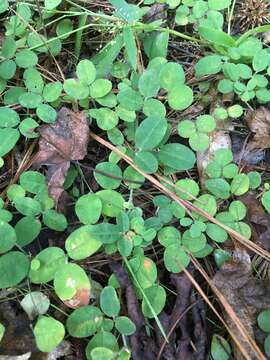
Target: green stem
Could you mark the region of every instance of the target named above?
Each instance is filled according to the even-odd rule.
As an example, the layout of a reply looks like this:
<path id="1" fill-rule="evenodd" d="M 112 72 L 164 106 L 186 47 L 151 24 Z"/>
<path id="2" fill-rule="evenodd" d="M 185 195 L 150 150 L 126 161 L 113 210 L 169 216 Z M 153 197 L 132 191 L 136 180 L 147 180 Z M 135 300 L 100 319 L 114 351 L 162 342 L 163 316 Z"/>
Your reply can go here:
<path id="1" fill-rule="evenodd" d="M 83 30 L 80 31 L 76 33 L 75 42 L 75 55 L 78 60 L 80 56 L 82 42 Z M 80 16 L 79 17 L 79 21 L 78 23 L 79 27 L 82 27 L 86 25 L 86 21 L 87 21 L 88 14 L 84 14 Z"/>
<path id="2" fill-rule="evenodd" d="M 70 0 L 66 0 L 66 2 L 82 10 L 83 10 L 89 14 L 87 15 L 90 15 L 94 17 L 106 19 L 110 21 L 122 21 L 119 18 L 112 16 L 100 13 L 96 13 L 91 11 L 84 7 Z"/>
<path id="3" fill-rule="evenodd" d="M 134 30 L 139 30 L 163 32 L 168 33 L 175 36 L 179 37 L 186 40 L 195 42 L 200 43 L 206 43 L 204 40 L 193 37 L 169 28 L 156 27 L 150 24 L 150 25 L 138 22 L 133 27 Z"/>
<path id="4" fill-rule="evenodd" d="M 154 318 L 158 326 L 161 333 L 166 341 L 167 343 L 168 341 L 168 340 L 162 325 L 158 317 L 144 291 L 137 279 L 126 257 L 123 257 L 124 262 L 132 277 L 136 285 L 139 289 L 140 290 L 145 301 L 151 311 Z"/>
<path id="5" fill-rule="evenodd" d="M 246 32 L 237 40 L 236 41 L 236 46 L 238 46 L 249 37 L 255 34 L 265 32 L 270 30 L 270 24 L 268 24 L 266 25 L 260 26 L 250 30 Z"/>
<path id="6" fill-rule="evenodd" d="M 34 46 L 28 49 L 33 50 L 34 50 L 52 42 L 56 40 L 56 39 L 60 39 L 64 37 L 67 37 L 73 34 L 86 29 L 92 26 L 93 27 L 108 27 L 108 24 L 95 24 L 91 23 L 73 30 L 67 33 L 62 34 L 56 37 L 54 37 L 48 40 Z"/>
<path id="7" fill-rule="evenodd" d="M 236 0 L 233 0 L 233 2 L 230 10 L 229 11 L 228 26 L 228 30 L 227 32 L 229 36 L 231 32 L 231 25 L 232 17 L 233 15 L 236 2 Z"/>

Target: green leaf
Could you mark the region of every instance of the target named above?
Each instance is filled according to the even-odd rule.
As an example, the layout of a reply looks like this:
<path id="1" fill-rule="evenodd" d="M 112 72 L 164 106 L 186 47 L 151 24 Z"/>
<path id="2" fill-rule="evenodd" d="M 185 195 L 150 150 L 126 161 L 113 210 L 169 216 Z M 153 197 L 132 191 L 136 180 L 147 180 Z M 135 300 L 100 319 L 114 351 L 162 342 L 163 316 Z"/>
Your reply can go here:
<path id="1" fill-rule="evenodd" d="M 20 304 L 25 312 L 27 313 L 28 317 L 32 320 L 38 315 L 44 315 L 48 310 L 50 305 L 50 301 L 48 297 L 41 292 L 37 291 L 33 291 L 25 295 L 23 299 L 21 300 Z"/>
<path id="2" fill-rule="evenodd" d="M 205 181 L 205 185 L 207 190 L 209 190 L 212 194 L 218 198 L 224 199 L 228 199 L 230 196 L 230 187 L 229 183 L 225 180 L 220 178 L 216 179 L 209 179 Z"/>
<path id="3" fill-rule="evenodd" d="M 269 335 L 265 338 L 264 343 L 264 350 L 267 356 L 270 356 L 270 335 Z"/>
<path id="4" fill-rule="evenodd" d="M 165 226 L 167 227 L 163 227 L 158 233 L 158 239 L 159 243 L 166 247 L 173 244 L 180 244 L 181 237 L 180 233 L 175 227 L 171 226 Z"/>
<path id="5" fill-rule="evenodd" d="M 264 193 L 262 197 L 262 201 L 261 199 L 263 205 L 269 214 L 270 212 L 270 190 L 269 190 L 265 192 Z"/>
<path id="6" fill-rule="evenodd" d="M 7 107 L 0 107 L 0 128 L 5 128 L 14 127 L 19 124 L 20 120 L 20 118 L 17 112 Z"/>
<path id="7" fill-rule="evenodd" d="M 96 193 L 96 195 L 101 199 L 102 203 L 102 214 L 106 216 L 112 217 L 116 217 L 121 211 L 123 209 L 124 199 L 121 194 L 113 190 L 102 190 Z"/>
<path id="8" fill-rule="evenodd" d="M 25 246 L 29 244 L 34 240 L 36 239 L 39 234 L 41 230 L 41 224 L 39 220 L 34 217 L 30 216 L 28 216 L 20 219 L 16 224 L 14 228 L 16 233 L 17 238 L 17 242 L 21 247 Z"/>
<path id="9" fill-rule="evenodd" d="M 239 221 L 244 219 L 246 215 L 247 211 L 246 207 L 242 202 L 237 200 L 232 202 L 229 207 L 229 212 L 233 217 L 235 221 Z"/>
<path id="10" fill-rule="evenodd" d="M 90 194 L 92 193 L 81 196 L 78 200 L 75 205 L 75 210 L 76 214 L 80 221 L 84 224 L 95 224 L 99 219 L 101 214 L 102 208 L 102 203 L 100 199 L 96 194 Z"/>
<path id="11" fill-rule="evenodd" d="M 233 179 L 231 183 L 231 192 L 235 195 L 240 196 L 247 192 L 249 188 L 249 177 L 245 174 L 237 174 Z"/>
<path id="12" fill-rule="evenodd" d="M 53 280 L 56 271 L 64 265 L 66 261 L 66 256 L 64 252 L 61 248 L 55 247 L 48 247 L 40 252 L 39 254 L 34 257 L 31 263 L 31 269 L 29 273 L 29 277 L 32 283 L 37 284 L 43 284 Z"/>
<path id="13" fill-rule="evenodd" d="M 97 165 L 95 169 L 94 175 L 95 179 L 100 186 L 105 189 L 115 189 L 119 187 L 121 183 L 122 176 L 122 172 L 119 166 L 110 162 L 102 162 Z"/>
<path id="14" fill-rule="evenodd" d="M 165 145 L 161 147 L 159 152 L 158 155 L 159 160 L 165 165 L 166 165 L 176 170 L 187 170 L 193 168 L 194 165 L 196 160 L 194 153 L 186 146 L 181 144 L 175 143 L 171 143 Z"/>
<path id="15" fill-rule="evenodd" d="M 42 102 L 42 97 L 38 94 L 30 92 L 24 92 L 26 93 L 22 93 L 19 97 L 19 101 L 20 105 L 28 109 L 34 109 L 38 107 Z"/>
<path id="16" fill-rule="evenodd" d="M 151 116 L 142 121 L 136 131 L 135 138 L 135 142 L 137 147 L 141 150 L 151 150 L 159 145 L 163 138 L 166 132 L 167 128 L 167 122 L 165 118 L 159 117 Z"/>
<path id="17" fill-rule="evenodd" d="M 57 117 L 57 113 L 55 109 L 51 106 L 46 104 L 41 104 L 37 107 L 36 112 L 38 118 L 47 123 L 53 123 L 55 122 Z"/>
<path id="18" fill-rule="evenodd" d="M 117 96 L 117 98 L 121 106 L 126 109 L 130 111 L 138 111 L 142 108 L 143 104 L 143 98 L 140 94 L 140 93 L 136 91 L 129 87 L 123 87 L 119 92 Z"/>
<path id="19" fill-rule="evenodd" d="M 140 8 L 137 6 L 132 4 L 128 4 L 125 0 L 110 0 L 110 2 L 115 9 L 118 16 L 123 19 L 127 22 L 129 23 L 133 23 L 138 20 L 139 20 L 140 16 Z"/>
<path id="20" fill-rule="evenodd" d="M 154 285 L 150 287 L 149 287 L 144 290 L 145 294 L 145 297 L 143 299 L 142 304 L 142 310 L 144 315 L 148 318 L 154 318 L 153 311 L 154 311 L 156 315 L 159 315 L 160 313 L 163 309 L 165 305 L 166 301 L 166 293 L 164 289 L 164 288 L 158 285 Z M 150 309 L 145 300 L 145 298 L 146 296 L 147 297 L 152 307 L 152 309 Z"/>
<path id="21" fill-rule="evenodd" d="M 5 332 L 5 329 L 4 324 L 3 326 L 0 322 L 0 343 L 3 337 Z M 0 6 L 0 12 L 1 10 L 1 4 Z"/>
<path id="22" fill-rule="evenodd" d="M 7 59 L 0 63 L 0 77 L 3 79 L 7 80 L 11 79 L 15 75 L 16 69 L 16 64 L 13 60 Z"/>
<path id="23" fill-rule="evenodd" d="M 115 326 L 118 331 L 122 334 L 128 336 L 132 335 L 136 330 L 136 327 L 134 323 L 128 317 L 124 316 L 120 316 L 115 319 Z"/>
<path id="24" fill-rule="evenodd" d="M 39 137 L 39 134 L 36 132 L 34 130 L 39 127 L 39 124 L 33 119 L 29 117 L 27 118 L 26 118 L 20 123 L 19 128 L 20 131 L 22 135 L 23 135 L 27 138 L 35 138 Z"/>
<path id="25" fill-rule="evenodd" d="M 107 348 L 103 347 L 95 347 L 91 352 L 91 359 L 94 360 L 111 360 L 115 359 L 115 355 L 113 351 Z"/>
<path id="26" fill-rule="evenodd" d="M 53 209 L 50 209 L 43 213 L 43 223 L 51 229 L 57 231 L 64 231 L 66 228 L 68 224 L 67 225 L 67 220 L 65 216 L 64 215 L 57 212 Z"/>
<path id="27" fill-rule="evenodd" d="M 85 84 L 75 79 L 68 79 L 66 80 L 65 80 L 63 88 L 68 95 L 76 100 L 84 99 L 88 97 L 89 95 L 89 87 Z"/>
<path id="28" fill-rule="evenodd" d="M 211 354 L 213 358 L 213 360 L 228 360 L 230 357 L 231 353 L 231 349 L 229 344 L 224 338 L 219 335 L 213 335 L 211 345 Z"/>
<path id="29" fill-rule="evenodd" d="M 220 72 L 222 67 L 222 60 L 221 56 L 215 55 L 207 55 L 209 56 L 205 56 L 199 60 L 195 66 L 196 75 L 198 76 L 202 76 L 207 75 L 216 74 Z"/>
<path id="30" fill-rule="evenodd" d="M 104 244 L 110 244 L 115 242 L 119 240 L 120 238 L 120 229 L 117 225 L 108 223 L 99 223 L 101 224 L 93 225 L 90 229 L 91 235 L 99 241 Z"/>
<path id="31" fill-rule="evenodd" d="M 226 241 L 228 237 L 227 233 L 224 229 L 219 226 L 215 224 L 209 223 L 207 226 L 206 232 L 209 237 L 214 241 L 219 243 L 219 242 L 223 243 L 222 242 Z"/>
<path id="32" fill-rule="evenodd" d="M 206 245 L 207 241 L 205 235 L 201 233 L 201 231 L 196 224 L 192 224 L 190 230 L 186 230 L 183 235 L 182 239 L 182 243 L 185 249 L 186 249 L 191 252 L 195 252 L 195 253 L 202 250 Z M 193 231 L 194 233 L 191 232 Z"/>
<path id="33" fill-rule="evenodd" d="M 198 195 L 200 191 L 199 187 L 196 181 L 195 181 L 191 179 L 180 179 L 182 180 L 178 180 L 175 185 L 177 186 L 176 194 L 182 199 L 187 200 L 194 200 Z"/>
<path id="34" fill-rule="evenodd" d="M 64 338 L 65 334 L 65 329 L 62 323 L 52 317 L 40 316 L 33 330 L 33 331 L 38 349 L 43 352 L 50 352 L 56 348 L 61 342 Z"/>
<path id="35" fill-rule="evenodd" d="M 136 189 L 141 187 L 144 182 L 145 179 L 144 176 L 134 169 L 133 167 L 129 166 L 124 170 L 123 176 L 124 182 L 128 184 L 129 189 Z"/>
<path id="36" fill-rule="evenodd" d="M 59 82 L 52 82 L 47 84 L 46 84 L 43 90 L 43 97 L 45 101 L 50 102 L 56 101 L 60 96 L 62 91 L 62 84 Z"/>
<path id="37" fill-rule="evenodd" d="M 40 192 L 45 191 L 47 187 L 46 180 L 43 174 L 40 173 L 36 171 L 25 171 L 20 177 L 20 185 L 28 192 L 36 194 Z"/>
<path id="38" fill-rule="evenodd" d="M 140 93 L 145 97 L 153 97 L 157 96 L 160 87 L 160 83 L 158 77 L 156 76 L 156 72 L 153 68 L 148 70 L 144 71 L 141 75 L 139 79 L 138 85 Z"/>
<path id="39" fill-rule="evenodd" d="M 0 247 L 0 252 L 1 254 L 6 252 L 13 248 L 16 242 L 16 233 L 12 226 L 7 223 L 4 221 L 0 220 L 0 240 L 1 238 Z"/>
<path id="40" fill-rule="evenodd" d="M 13 148 L 16 144 L 20 136 L 19 130 L 11 128 L 7 128 L 1 129 L 0 127 L 0 157 L 2 157 L 8 153 L 9 151 L 13 149 Z"/>
<path id="41" fill-rule="evenodd" d="M 222 10 L 228 8 L 231 4 L 231 0 L 208 0 L 208 4 L 210 9 L 217 10 Z"/>
<path id="42" fill-rule="evenodd" d="M 266 69 L 269 63 L 270 57 L 270 56 L 267 50 L 265 49 L 263 50 L 261 50 L 255 53 L 254 56 L 252 64 L 253 68 L 256 72 L 260 72 Z"/>
<path id="43" fill-rule="evenodd" d="M 86 225 L 77 229 L 70 234 L 67 238 L 65 243 L 65 247 L 69 257 L 75 260 L 79 260 L 84 259 L 90 256 L 96 252 L 101 247 L 102 243 L 95 235 L 95 231 L 91 225 Z"/>
<path id="44" fill-rule="evenodd" d="M 98 307 L 88 305 L 90 306 L 83 306 L 77 309 L 70 314 L 67 320 L 66 325 L 68 333 L 73 337 L 78 338 L 82 338 L 91 336 L 95 334 L 100 327 L 102 323 L 103 319 L 102 313 Z"/>
<path id="45" fill-rule="evenodd" d="M 161 69 L 159 75 L 160 86 L 168 91 L 173 90 L 173 88 L 177 85 L 175 84 L 179 85 L 184 84 L 185 80 L 185 74 L 183 69 L 181 65 L 177 63 L 169 62 L 165 64 L 161 67 Z"/>
<path id="46" fill-rule="evenodd" d="M 100 305 L 103 312 L 108 316 L 113 317 L 118 315 L 120 311 L 120 303 L 117 294 L 115 290 L 112 286 L 106 286 L 102 291 L 100 295 Z"/>
<path id="47" fill-rule="evenodd" d="M 106 131 L 113 129 L 118 123 L 118 116 L 116 112 L 110 109 L 106 108 L 100 108 L 98 109 L 92 109 L 88 112 L 92 118 L 96 119 L 97 125 L 103 130 L 108 130 Z"/>
<path id="48" fill-rule="evenodd" d="M 18 284 L 27 276 L 29 268 L 29 261 L 26 255 L 21 252 L 17 251 L 12 251 L 6 254 L 5 254 L 0 257 L 0 270 L 1 274 L 6 274 L 0 278 L 0 288 L 7 288 L 12 287 Z"/>
<path id="49" fill-rule="evenodd" d="M 3 0 L 0 4 L 0 14 L 1 14 L 7 10 L 9 6 L 8 0 Z"/>
<path id="50" fill-rule="evenodd" d="M 260 328 L 261 329 L 265 332 L 270 332 L 270 309 L 269 309 L 262 311 L 259 315 L 257 319 L 258 324 Z"/>
<path id="51" fill-rule="evenodd" d="M 107 95 L 112 89 L 112 82 L 107 79 L 96 79 L 90 86 L 90 96 L 95 99 L 97 98 L 101 98 Z"/>
<path id="52" fill-rule="evenodd" d="M 219 45 L 227 47 L 234 47 L 236 46 L 235 41 L 231 36 L 219 30 L 214 29 L 201 26 L 200 26 L 198 30 L 199 34 L 205 39 L 209 41 L 214 43 L 215 45 Z"/>
<path id="53" fill-rule="evenodd" d="M 113 351 L 118 352 L 119 348 L 117 340 L 115 336 L 111 333 L 107 331 L 102 330 L 95 335 L 94 335 L 87 345 L 86 350 L 86 356 L 88 360 L 93 360 L 91 354 L 91 353 L 93 349 L 103 347 L 109 349 Z"/>
<path id="54" fill-rule="evenodd" d="M 15 201 L 14 199 L 15 207 L 21 214 L 22 214 L 26 216 L 36 216 L 40 214 L 42 210 L 41 207 L 40 203 L 34 199 L 33 199 L 29 197 L 21 198 L 23 197 L 16 197 Z"/>
<path id="55" fill-rule="evenodd" d="M 25 191 L 22 187 L 22 186 L 15 184 L 13 184 L 9 186 L 7 191 L 7 195 L 10 201 L 15 201 L 13 200 L 17 197 L 24 197 L 26 192 Z"/>
<path id="56" fill-rule="evenodd" d="M 86 273 L 83 268 L 76 264 L 68 263 L 69 264 L 62 265 L 55 274 L 54 279 L 54 289 L 57 295 L 62 301 L 72 299 L 76 295 L 77 291 L 90 291 L 91 285 L 89 279 Z"/>
<path id="57" fill-rule="evenodd" d="M 148 174 L 155 173 L 158 169 L 158 161 L 155 155 L 154 155 L 150 152 L 146 151 L 143 151 L 136 153 L 134 160 L 135 164 L 142 170 L 146 173 Z"/>
<path id="58" fill-rule="evenodd" d="M 61 39 L 65 39 L 70 36 L 69 35 L 68 33 L 73 30 L 73 23 L 70 19 L 66 18 L 58 22 L 57 26 L 56 27 L 56 32 L 57 36 L 61 36 Z"/>
<path id="59" fill-rule="evenodd" d="M 200 115 L 202 116 L 198 116 L 196 120 L 196 124 L 197 130 L 203 133 L 209 133 L 213 131 L 216 127 L 216 123 L 214 118 L 212 116 L 208 115 Z"/>
<path id="60" fill-rule="evenodd" d="M 185 85 L 181 84 L 180 85 L 176 85 L 169 90 L 168 95 L 168 102 L 170 107 L 175 110 L 183 110 L 187 108 L 192 104 L 193 100 L 193 92 L 191 88 Z"/>
<path id="61" fill-rule="evenodd" d="M 164 254 L 164 263 L 167 270 L 173 273 L 178 273 L 188 266 L 190 259 L 189 257 L 184 250 L 184 248 L 178 244 L 173 244 L 167 247 L 166 248 Z"/>
<path id="62" fill-rule="evenodd" d="M 17 66 L 23 68 L 27 68 L 35 66 L 38 62 L 38 58 L 36 54 L 32 50 L 26 49 L 22 49 L 24 50 L 20 50 L 16 55 L 15 61 L 16 61 Z"/>
<path id="63" fill-rule="evenodd" d="M 62 1 L 63 0 L 45 0 L 45 9 L 48 10 L 52 10 L 56 8 Z"/>
<path id="64" fill-rule="evenodd" d="M 134 71 L 136 71 L 137 65 L 137 48 L 136 43 L 133 32 L 130 26 L 127 26 L 123 28 L 123 36 L 125 44 L 126 54 L 127 52 L 127 58 L 130 64 Z"/>

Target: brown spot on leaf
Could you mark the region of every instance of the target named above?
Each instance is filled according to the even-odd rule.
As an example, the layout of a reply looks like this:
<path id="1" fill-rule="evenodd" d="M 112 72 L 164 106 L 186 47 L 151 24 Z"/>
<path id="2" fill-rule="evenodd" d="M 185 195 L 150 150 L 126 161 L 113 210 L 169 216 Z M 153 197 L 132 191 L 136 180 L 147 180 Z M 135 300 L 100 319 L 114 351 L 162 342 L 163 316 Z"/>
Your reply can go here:
<path id="1" fill-rule="evenodd" d="M 82 306 L 87 305 L 89 304 L 90 296 L 90 289 L 82 288 L 81 289 L 77 289 L 77 291 L 73 298 L 69 300 L 64 301 L 65 305 L 67 305 L 69 308 L 76 309 Z"/>
<path id="2" fill-rule="evenodd" d="M 47 176 L 49 195 L 55 200 L 56 206 L 63 191 L 63 185 L 68 170 L 70 166 L 70 161 L 83 159 L 87 153 L 87 148 L 89 137 L 89 131 L 88 122 L 83 112 L 76 113 L 64 107 L 63 106 L 58 113 L 57 121 L 53 124 L 40 126 L 39 130 L 41 137 L 39 141 L 39 150 L 33 160 L 33 165 L 41 166 L 42 165 L 48 165 L 48 171 Z"/>

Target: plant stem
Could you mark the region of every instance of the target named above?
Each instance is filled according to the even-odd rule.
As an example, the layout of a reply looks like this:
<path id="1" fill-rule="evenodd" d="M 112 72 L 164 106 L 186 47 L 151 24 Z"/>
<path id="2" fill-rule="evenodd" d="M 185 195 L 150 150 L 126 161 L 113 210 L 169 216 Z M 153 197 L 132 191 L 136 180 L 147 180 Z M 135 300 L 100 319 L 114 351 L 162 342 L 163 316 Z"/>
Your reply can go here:
<path id="1" fill-rule="evenodd" d="M 253 29 L 249 30 L 246 32 L 236 40 L 236 46 L 240 45 L 241 43 L 249 37 L 255 34 L 265 32 L 270 30 L 270 24 L 265 25 L 261 26 L 260 26 Z"/>
<path id="2" fill-rule="evenodd" d="M 230 10 L 229 11 L 228 25 L 228 29 L 227 32 L 229 36 L 231 32 L 231 22 L 234 11 L 235 6 L 236 2 L 236 0 L 233 0 L 233 2 Z"/>
<path id="3" fill-rule="evenodd" d="M 74 50 L 76 58 L 79 59 L 80 55 L 82 42 L 83 30 L 76 32 L 75 43 L 75 50 Z M 79 19 L 78 23 L 79 27 L 85 26 L 87 20 L 88 14 L 84 14 L 80 16 L 79 15 Z"/>

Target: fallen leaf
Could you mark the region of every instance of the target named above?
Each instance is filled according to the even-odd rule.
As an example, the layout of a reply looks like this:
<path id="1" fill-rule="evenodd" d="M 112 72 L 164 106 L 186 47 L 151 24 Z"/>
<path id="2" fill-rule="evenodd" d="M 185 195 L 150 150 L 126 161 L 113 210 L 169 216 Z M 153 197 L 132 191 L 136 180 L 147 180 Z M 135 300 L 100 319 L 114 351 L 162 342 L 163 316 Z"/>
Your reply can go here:
<path id="1" fill-rule="evenodd" d="M 63 191 L 63 185 L 68 170 L 70 166 L 70 161 L 83 159 L 87 153 L 87 148 L 89 137 L 89 131 L 88 122 L 83 112 L 76 113 L 65 107 L 62 107 L 58 113 L 57 121 L 53 124 L 40 126 L 39 130 L 41 137 L 39 141 L 39 150 L 33 160 L 33 165 L 40 166 L 45 164 L 48 168 L 47 178 L 48 182 L 48 189 L 50 196 L 55 200 L 56 206 Z"/>
<path id="2" fill-rule="evenodd" d="M 254 111 L 250 110 L 248 111 L 245 119 L 251 131 L 254 135 L 253 139 L 248 143 L 247 148 L 250 149 L 258 148 L 261 149 L 265 149 L 270 147 L 270 114 L 269 110 L 262 106 Z"/>
<path id="3" fill-rule="evenodd" d="M 255 338 L 254 332 L 254 328 L 256 325 L 256 320 L 258 313 L 264 309 L 269 308 L 270 304 L 270 279 L 265 280 L 259 279 L 252 276 L 252 270 L 251 263 L 248 253 L 244 259 L 242 248 L 239 252 L 240 257 L 235 253 L 231 261 L 225 263 L 219 271 L 215 275 L 213 279 L 213 283 L 226 298 L 226 299 L 234 311 L 245 328 L 250 337 Z M 251 359 L 255 359 L 253 350 L 250 345 L 242 336 L 237 329 L 234 323 L 229 316 L 225 315 L 228 325 L 237 337 L 237 339 L 249 355 Z M 238 360 L 243 358 L 236 346 L 235 348 L 235 356 Z"/>
<path id="4" fill-rule="evenodd" d="M 263 207 L 260 202 L 256 197 L 256 193 L 250 192 L 242 196 L 240 200 L 246 205 L 247 209 L 247 213 L 246 222 L 251 226 L 252 232 L 252 241 L 263 247 L 263 248 L 270 251 L 270 215 L 266 213 Z"/>

